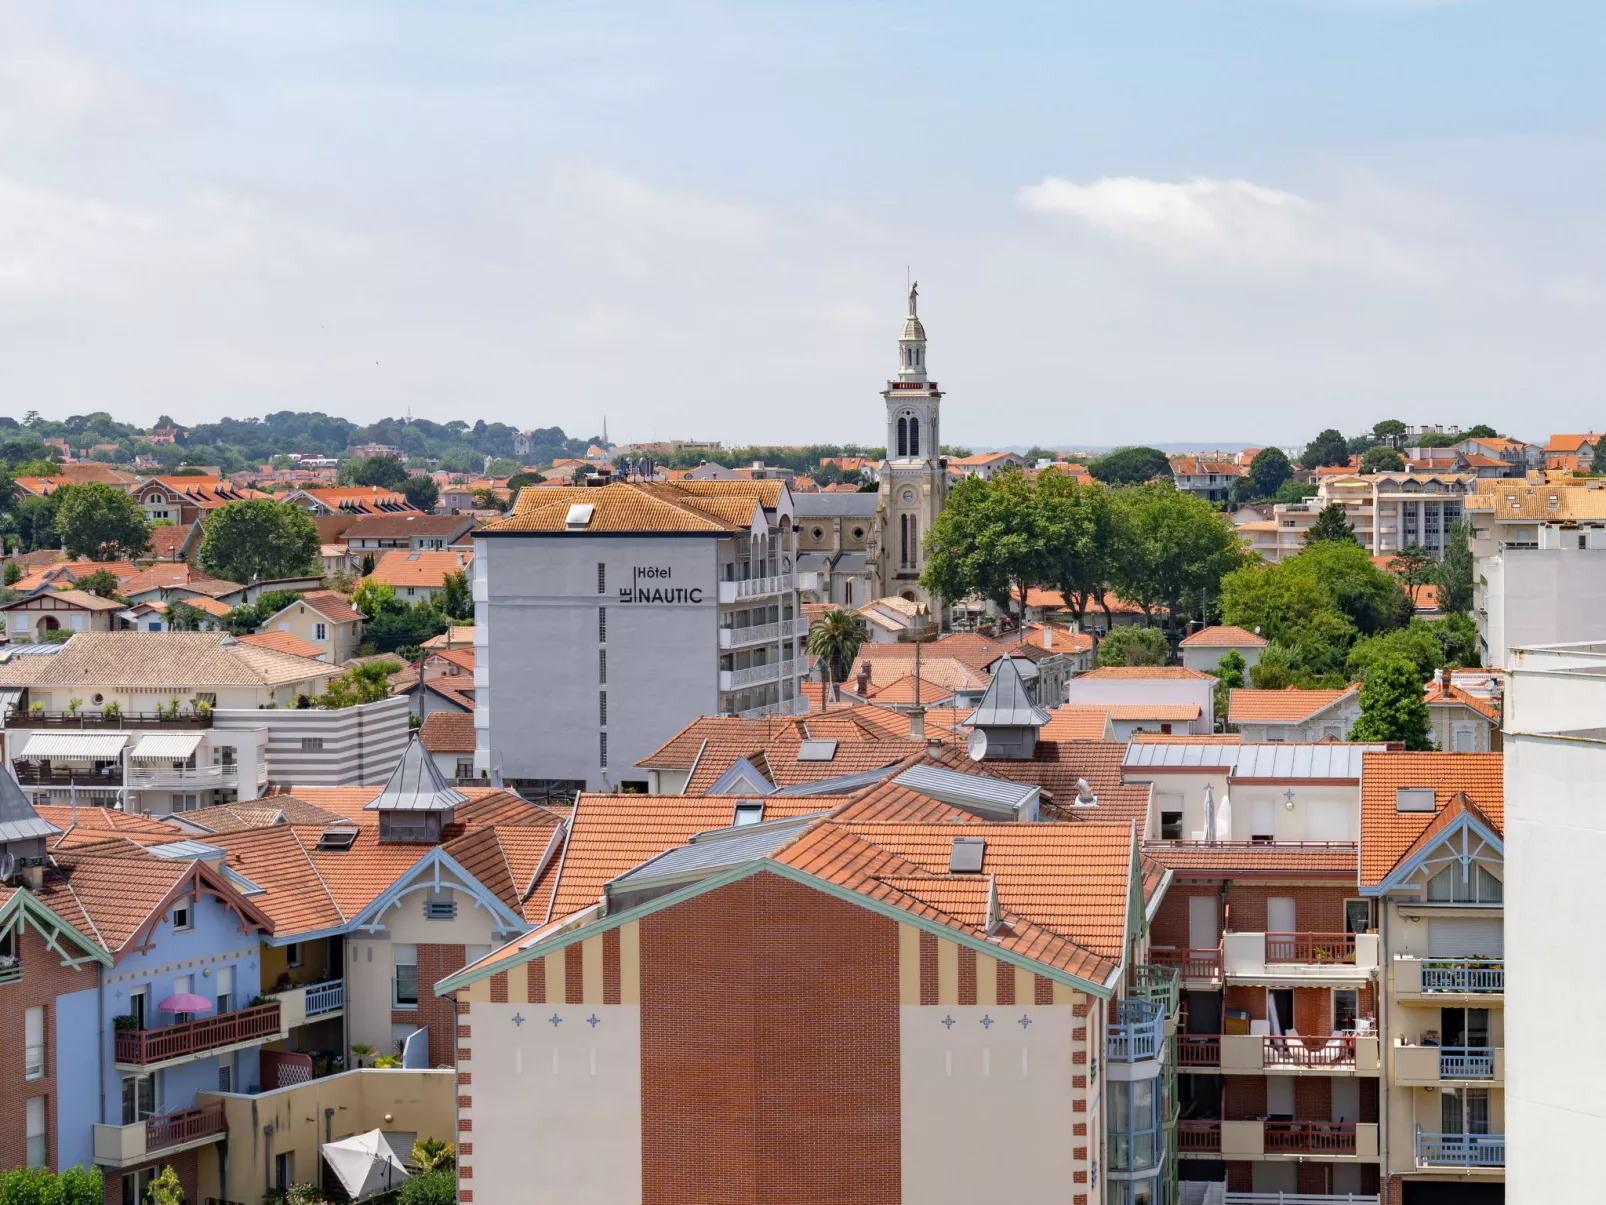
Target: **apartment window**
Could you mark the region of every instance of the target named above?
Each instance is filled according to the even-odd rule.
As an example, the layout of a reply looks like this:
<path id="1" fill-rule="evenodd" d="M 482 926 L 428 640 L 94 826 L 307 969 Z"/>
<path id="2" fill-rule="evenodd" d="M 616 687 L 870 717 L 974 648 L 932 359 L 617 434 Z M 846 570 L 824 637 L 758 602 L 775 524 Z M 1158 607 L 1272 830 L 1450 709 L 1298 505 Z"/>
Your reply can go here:
<path id="1" fill-rule="evenodd" d="M 146 1005 L 148 997 L 148 986 L 141 986 L 130 991 L 128 1015 L 132 1016 L 135 1021 L 134 1029 L 144 1030 L 146 1026 Z"/>
<path id="2" fill-rule="evenodd" d="M 456 763 L 456 778 L 461 779 L 473 778 L 473 764 L 472 759 L 467 759 L 459 758 Z"/>
<path id="3" fill-rule="evenodd" d="M 598 636 L 599 642 L 605 643 L 607 639 L 607 607 L 599 607 L 598 614 Z"/>
<path id="4" fill-rule="evenodd" d="M 1481 865 L 1474 864 L 1469 867 L 1455 863 L 1432 876 L 1427 883 L 1427 900 L 1431 903 L 1464 903 L 1497 904 L 1503 901 L 1503 886 L 1500 880 Z"/>
<path id="5" fill-rule="evenodd" d="M 607 684 L 607 653 L 605 649 L 599 650 L 599 683 L 603 684 Z"/>
<path id="6" fill-rule="evenodd" d="M 215 988 L 215 1014 L 222 1014 L 232 1010 L 233 981 L 233 966 L 220 968 L 216 973 Z"/>
<path id="7" fill-rule="evenodd" d="M 46 1074 L 45 1029 L 45 1013 L 43 1007 L 32 1007 L 25 1010 L 24 1060 L 26 1080 L 34 1080 L 44 1078 Z"/>
<path id="8" fill-rule="evenodd" d="M 416 595 L 416 587 L 409 586 L 407 589 L 407 595 L 411 597 Z"/>
<path id="9" fill-rule="evenodd" d="M 608 764 L 608 744 L 607 733 L 600 733 L 600 765 L 605 768 Z"/>
<path id="10" fill-rule="evenodd" d="M 174 793 L 170 798 L 170 811 L 175 812 L 182 812 L 198 810 L 199 806 L 199 796 L 195 793 Z"/>
<path id="11" fill-rule="evenodd" d="M 1441 1132 L 1448 1135 L 1489 1134 L 1489 1090 L 1485 1088 L 1464 1088 L 1456 1090 L 1447 1089 L 1441 1093 Z"/>
<path id="12" fill-rule="evenodd" d="M 328 631 L 327 624 L 319 622 L 314 624 L 314 640 L 321 641 L 327 639 Z"/>
<path id="13" fill-rule="evenodd" d="M 324 739 L 320 737 L 303 737 L 301 740 L 301 750 L 304 752 L 311 752 L 322 751 L 324 747 Z"/>
<path id="14" fill-rule="evenodd" d="M 597 593 L 601 595 L 606 593 L 606 567 L 605 563 L 597 563 Z"/>
<path id="15" fill-rule="evenodd" d="M 127 1125 L 155 1116 L 155 1074 L 125 1076 L 122 1081 L 122 1124 Z"/>
<path id="16" fill-rule="evenodd" d="M 288 1189 L 293 1185 L 294 1162 L 294 1152 L 284 1152 L 274 1155 L 274 1163 L 275 1187 L 281 1189 Z"/>
<path id="17" fill-rule="evenodd" d="M 418 1005 L 417 945 L 393 943 L 392 947 L 394 974 L 394 1006 L 400 1008 L 413 1008 Z"/>
<path id="18" fill-rule="evenodd" d="M 1156 1090 L 1157 1080 L 1149 1079 L 1133 1081 L 1110 1081 L 1107 1086 L 1109 1095 L 1108 1118 L 1108 1148 L 1111 1169 L 1117 1171 L 1137 1171 L 1156 1166 L 1160 1112 L 1159 1094 Z"/>
<path id="19" fill-rule="evenodd" d="M 162 1168 L 158 1166 L 124 1174 L 122 1178 L 122 1205 L 146 1205 L 149 1187 Z"/>
<path id="20" fill-rule="evenodd" d="M 187 931 L 193 929 L 193 901 L 187 898 L 174 905 L 172 912 L 173 928 L 175 932 Z"/>
<path id="21" fill-rule="evenodd" d="M 1358 1014 L 1358 993 L 1356 989 L 1335 989 L 1332 994 L 1333 1013 L 1332 1032 L 1336 1034 L 1350 1033 L 1354 1031 Z"/>
<path id="22" fill-rule="evenodd" d="M 298 968 L 302 966 L 300 947 L 299 942 L 292 942 L 285 945 L 287 964 L 288 968 Z"/>
<path id="23" fill-rule="evenodd" d="M 232 1092 L 232 1065 L 224 1063 L 219 1066 L 218 1079 L 218 1091 L 224 1093 Z"/>
<path id="24" fill-rule="evenodd" d="M 1161 812 L 1161 840 L 1182 840 L 1182 834 L 1183 812 Z"/>
<path id="25" fill-rule="evenodd" d="M 46 1098 L 42 1096 L 27 1099 L 25 1110 L 26 1114 L 26 1150 L 27 1166 L 31 1168 L 45 1167 L 48 1161 L 46 1126 Z"/>
<path id="26" fill-rule="evenodd" d="M 607 724 L 607 692 L 602 690 L 599 694 L 599 723 L 604 726 Z"/>
<path id="27" fill-rule="evenodd" d="M 1345 900 L 1345 926 L 1348 933 L 1369 932 L 1372 927 L 1370 900 L 1362 899 Z"/>

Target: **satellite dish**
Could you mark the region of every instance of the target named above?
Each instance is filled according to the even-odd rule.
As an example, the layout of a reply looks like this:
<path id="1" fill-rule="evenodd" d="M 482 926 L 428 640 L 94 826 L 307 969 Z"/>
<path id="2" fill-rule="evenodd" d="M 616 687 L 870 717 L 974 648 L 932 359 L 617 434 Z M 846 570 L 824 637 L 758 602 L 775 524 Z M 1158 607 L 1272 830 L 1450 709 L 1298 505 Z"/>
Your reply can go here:
<path id="1" fill-rule="evenodd" d="M 16 859 L 14 854 L 10 852 L 0 853 L 0 881 L 9 880 L 15 872 L 16 864 Z"/>
<path id="2" fill-rule="evenodd" d="M 980 729 L 973 729 L 967 740 L 967 751 L 971 760 L 979 762 L 985 758 L 988 746 L 987 738 L 984 731 Z"/>

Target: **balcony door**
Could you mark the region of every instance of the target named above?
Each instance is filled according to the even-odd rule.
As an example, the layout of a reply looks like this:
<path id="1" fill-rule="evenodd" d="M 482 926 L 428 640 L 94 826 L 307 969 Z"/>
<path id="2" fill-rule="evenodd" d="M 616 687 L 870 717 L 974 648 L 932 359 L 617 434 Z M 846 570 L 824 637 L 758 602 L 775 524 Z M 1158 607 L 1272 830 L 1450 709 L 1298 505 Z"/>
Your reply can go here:
<path id="1" fill-rule="evenodd" d="M 1446 1008 L 1441 1008 L 1441 1041 L 1445 1047 L 1466 1047 L 1484 1049 L 1490 1046 L 1489 1019 L 1489 1010 L 1485 1008 Z"/>
<path id="2" fill-rule="evenodd" d="M 1217 898 L 1213 895 L 1189 896 L 1188 905 L 1189 931 L 1189 947 L 1195 950 L 1215 950 L 1220 944 L 1217 916 Z"/>
<path id="3" fill-rule="evenodd" d="M 1441 1132 L 1446 1135 L 1485 1135 L 1489 1133 L 1489 1089 L 1444 1089 L 1441 1094 Z"/>
<path id="4" fill-rule="evenodd" d="M 1267 900 L 1267 933 L 1297 933 L 1295 901 L 1292 897 L 1272 897 Z"/>
<path id="5" fill-rule="evenodd" d="M 156 1114 L 156 1086 L 154 1073 L 125 1076 L 122 1081 L 122 1124 L 128 1125 L 148 1119 Z"/>

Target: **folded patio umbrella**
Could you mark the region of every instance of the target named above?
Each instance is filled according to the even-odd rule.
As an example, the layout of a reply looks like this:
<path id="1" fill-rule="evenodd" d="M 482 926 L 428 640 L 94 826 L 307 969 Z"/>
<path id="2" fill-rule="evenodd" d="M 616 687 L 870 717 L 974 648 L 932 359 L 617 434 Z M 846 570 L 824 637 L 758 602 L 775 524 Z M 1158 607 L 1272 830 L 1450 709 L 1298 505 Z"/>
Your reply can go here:
<path id="1" fill-rule="evenodd" d="M 213 1002 L 199 995 L 186 992 L 173 995 L 161 1001 L 157 1006 L 160 1011 L 171 1013 L 198 1013 L 212 1011 Z"/>
<path id="2" fill-rule="evenodd" d="M 392 1191 L 406 1181 L 409 1175 L 405 1156 L 397 1149 L 404 1138 L 410 1140 L 414 1135 L 388 1134 L 377 1129 L 322 1145 L 321 1150 L 324 1158 L 354 1201 L 361 1201 L 378 1194 Z"/>

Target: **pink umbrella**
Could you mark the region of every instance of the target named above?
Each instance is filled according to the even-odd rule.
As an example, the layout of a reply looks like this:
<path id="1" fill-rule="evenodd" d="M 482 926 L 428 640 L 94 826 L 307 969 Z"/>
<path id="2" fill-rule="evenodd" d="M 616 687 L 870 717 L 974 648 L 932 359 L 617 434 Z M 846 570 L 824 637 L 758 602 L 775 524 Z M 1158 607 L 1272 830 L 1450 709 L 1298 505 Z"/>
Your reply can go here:
<path id="1" fill-rule="evenodd" d="M 211 1011 L 214 1003 L 194 993 L 185 992 L 173 995 L 161 1001 L 157 1006 L 160 1011 L 171 1013 L 199 1013 Z"/>

